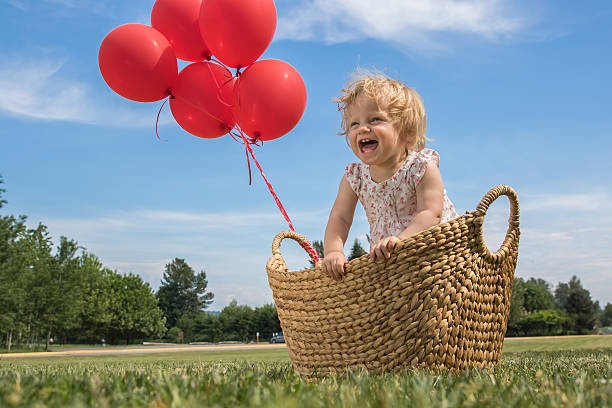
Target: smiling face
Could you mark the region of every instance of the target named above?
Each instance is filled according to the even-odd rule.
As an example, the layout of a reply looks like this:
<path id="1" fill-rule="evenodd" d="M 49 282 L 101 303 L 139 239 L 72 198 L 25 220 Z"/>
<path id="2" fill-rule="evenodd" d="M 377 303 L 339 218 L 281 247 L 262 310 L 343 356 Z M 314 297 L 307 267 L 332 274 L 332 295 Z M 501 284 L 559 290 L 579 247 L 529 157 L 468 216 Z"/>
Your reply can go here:
<path id="1" fill-rule="evenodd" d="M 426 114 L 422 99 L 416 91 L 400 81 L 394 80 L 379 72 L 359 69 L 353 75 L 354 79 L 346 84 L 341 93 L 335 100 L 342 117 L 341 125 L 342 129 L 341 135 L 345 135 L 349 143 L 350 125 L 348 114 L 349 107 L 355 105 L 357 98 L 364 95 L 374 100 L 394 125 L 402 137 L 406 137 L 406 145 L 408 150 L 418 151 L 425 147 L 426 140 L 430 140 L 425 135 L 427 124 Z"/>
<path id="2" fill-rule="evenodd" d="M 406 157 L 407 139 L 401 135 L 396 126 L 387 113 L 380 109 L 376 101 L 361 93 L 347 109 L 348 136 L 350 145 L 356 156 L 363 162 L 369 165 L 379 174 L 394 173 Z"/>

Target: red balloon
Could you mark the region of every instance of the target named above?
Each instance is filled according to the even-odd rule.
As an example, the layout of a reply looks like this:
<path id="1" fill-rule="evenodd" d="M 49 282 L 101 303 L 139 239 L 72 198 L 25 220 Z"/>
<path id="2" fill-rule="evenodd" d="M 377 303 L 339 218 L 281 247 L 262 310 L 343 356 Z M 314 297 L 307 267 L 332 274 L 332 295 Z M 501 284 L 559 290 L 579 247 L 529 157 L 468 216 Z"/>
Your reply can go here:
<path id="1" fill-rule="evenodd" d="M 304 81 L 296 69 L 284 61 L 273 59 L 264 59 L 254 63 L 241 74 L 234 89 L 233 100 L 234 105 L 233 109 L 234 117 L 242 130 L 251 137 L 264 141 L 279 138 L 288 132 L 298 123 L 305 109 L 307 96 Z"/>
<path id="2" fill-rule="evenodd" d="M 201 61 L 211 55 L 201 35 L 199 19 L 202 0 L 156 0 L 151 13 L 151 25 L 165 36 L 173 47 L 175 51 L 177 58 L 189 61 Z"/>
<path id="3" fill-rule="evenodd" d="M 246 67 L 261 56 L 272 40 L 276 27 L 276 10 L 273 0 L 205 0 L 202 4 L 200 19 L 200 30 L 205 42 L 218 60 L 228 66 L 238 68 Z"/>
<path id="4" fill-rule="evenodd" d="M 218 64 L 205 61 L 188 65 L 179 74 L 175 85 L 172 90 L 174 97 L 170 99 L 170 105 L 173 116 L 182 128 L 193 135 L 203 138 L 214 138 L 219 137 L 229 132 L 235 125 L 232 113 L 231 104 L 234 86 L 236 79 L 226 68 Z"/>
<path id="5" fill-rule="evenodd" d="M 178 71 L 176 56 L 169 42 L 160 32 L 148 26 L 140 24 L 127 24 L 118 27 L 111 31 L 103 40 L 99 50 L 98 62 L 101 73 L 107 84 L 120 95 L 131 100 L 142 102 L 153 102 L 169 96 L 169 91 L 177 77 Z"/>

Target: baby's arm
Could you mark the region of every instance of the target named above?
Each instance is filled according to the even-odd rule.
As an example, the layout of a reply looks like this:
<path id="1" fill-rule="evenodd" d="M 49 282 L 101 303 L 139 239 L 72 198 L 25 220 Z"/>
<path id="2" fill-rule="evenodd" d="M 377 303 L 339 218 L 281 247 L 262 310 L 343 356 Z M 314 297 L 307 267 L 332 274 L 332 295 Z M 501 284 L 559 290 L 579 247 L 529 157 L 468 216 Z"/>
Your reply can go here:
<path id="1" fill-rule="evenodd" d="M 344 175 L 340 183 L 337 197 L 331 211 L 325 232 L 324 243 L 324 258 L 322 261 L 322 270 L 333 279 L 340 280 L 344 272 L 344 265 L 346 261 L 343 250 L 352 222 L 358 198 L 350 186 Z"/>
<path id="2" fill-rule="evenodd" d="M 444 188 L 441 176 L 438 168 L 435 162 L 431 161 L 427 164 L 426 170 L 422 178 L 416 187 L 417 205 L 416 213 L 413 219 L 406 229 L 396 236 L 385 237 L 371 249 L 370 256 L 374 259 L 378 257 L 383 258 L 389 258 L 391 250 L 395 247 L 396 243 L 400 241 L 440 223 L 442 217 L 442 213 L 444 200 Z"/>

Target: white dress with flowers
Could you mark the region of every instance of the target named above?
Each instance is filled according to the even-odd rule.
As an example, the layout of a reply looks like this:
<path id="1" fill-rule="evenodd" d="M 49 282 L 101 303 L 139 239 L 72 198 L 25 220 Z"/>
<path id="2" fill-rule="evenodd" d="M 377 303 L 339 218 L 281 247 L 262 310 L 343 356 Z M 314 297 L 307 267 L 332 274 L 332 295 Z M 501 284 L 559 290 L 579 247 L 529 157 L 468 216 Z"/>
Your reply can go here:
<path id="1" fill-rule="evenodd" d="M 383 238 L 389 236 L 396 236 L 406 229 L 416 214 L 417 202 L 416 187 L 424 175 L 428 162 L 433 160 L 439 168 L 439 154 L 431 149 L 426 148 L 417 152 L 412 151 L 398 170 L 392 177 L 380 183 L 373 181 L 370 176 L 369 166 L 363 163 L 351 163 L 346 166 L 345 175 L 349 184 L 358 197 L 364 208 L 370 225 L 370 245 L 373 246 Z M 445 190 L 441 223 L 458 216 Z"/>

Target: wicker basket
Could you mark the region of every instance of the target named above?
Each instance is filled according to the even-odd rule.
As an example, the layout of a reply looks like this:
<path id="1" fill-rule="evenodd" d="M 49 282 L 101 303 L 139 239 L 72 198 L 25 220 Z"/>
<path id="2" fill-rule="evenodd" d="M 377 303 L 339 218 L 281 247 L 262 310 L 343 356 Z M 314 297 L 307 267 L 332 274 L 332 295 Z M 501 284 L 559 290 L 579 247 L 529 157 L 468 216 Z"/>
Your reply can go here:
<path id="1" fill-rule="evenodd" d="M 318 267 L 297 272 L 289 272 L 280 252 L 280 243 L 285 238 L 292 238 L 302 245 L 308 244 L 304 237 L 292 231 L 280 232 L 272 243 L 272 255 L 266 266 L 268 277 L 291 359 L 296 370 L 306 375 L 319 374 L 364 367 L 378 372 L 412 366 L 459 370 L 469 367 L 491 367 L 499 363 L 508 318 L 514 273 L 517 261 L 519 234 L 519 207 L 517 194 L 511 187 L 503 185 L 490 189 L 474 211 L 433 227 L 399 243 L 388 260 L 371 261 L 368 254 L 345 264 L 346 274 L 341 281 L 331 280 Z M 483 222 L 488 206 L 501 195 L 509 196 L 510 204 L 509 226 L 503 244 L 494 254 L 490 252 L 483 240 Z"/>

